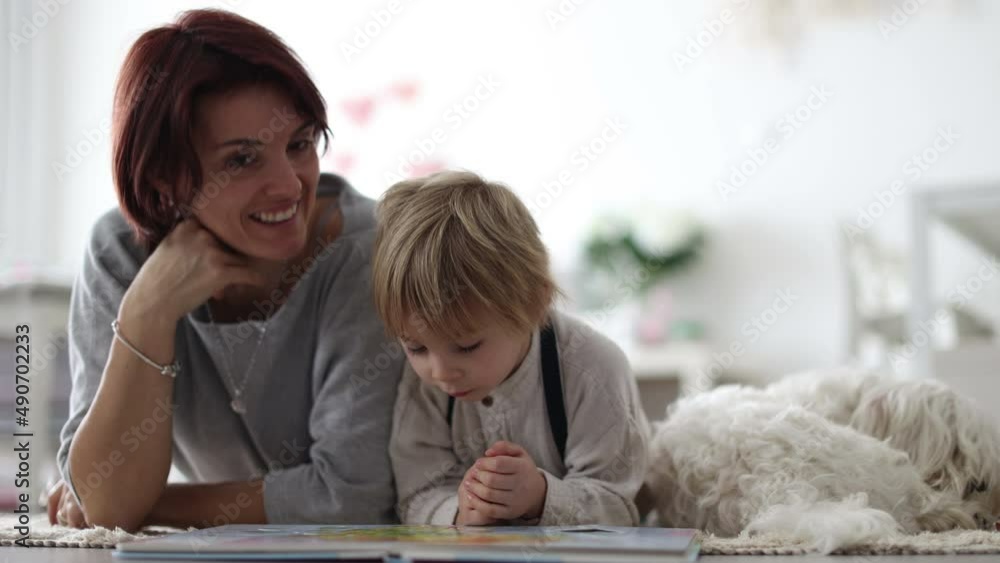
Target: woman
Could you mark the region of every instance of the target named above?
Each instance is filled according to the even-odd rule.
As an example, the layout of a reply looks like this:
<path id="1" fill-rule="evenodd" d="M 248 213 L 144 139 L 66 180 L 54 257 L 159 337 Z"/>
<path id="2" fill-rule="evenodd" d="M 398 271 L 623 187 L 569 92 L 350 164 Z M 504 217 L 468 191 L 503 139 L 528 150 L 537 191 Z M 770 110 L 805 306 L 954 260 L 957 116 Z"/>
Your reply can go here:
<path id="1" fill-rule="evenodd" d="M 374 223 L 373 204 L 334 175 L 320 175 L 316 144 L 329 136 L 324 101 L 295 55 L 270 31 L 228 12 L 198 10 L 182 14 L 175 24 L 150 30 L 135 42 L 120 72 L 113 122 L 113 167 L 120 206 L 97 221 L 73 293 L 69 329 L 73 397 L 58 456 L 63 479 L 50 496 L 50 518 L 65 524 L 133 528 L 148 524 L 204 527 L 231 523 L 306 522 L 380 523 L 394 521 L 394 495 L 387 449 L 395 392 L 403 361 L 398 345 L 389 343 L 370 303 L 369 268 Z M 165 484 L 172 462 L 192 484 Z"/>

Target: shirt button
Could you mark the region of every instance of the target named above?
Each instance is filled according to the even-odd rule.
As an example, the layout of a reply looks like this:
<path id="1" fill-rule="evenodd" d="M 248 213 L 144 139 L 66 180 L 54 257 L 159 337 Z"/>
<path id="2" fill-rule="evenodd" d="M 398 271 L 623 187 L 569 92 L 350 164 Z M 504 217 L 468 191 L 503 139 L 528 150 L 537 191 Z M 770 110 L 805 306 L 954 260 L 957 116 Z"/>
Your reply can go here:
<path id="1" fill-rule="evenodd" d="M 484 406 L 489 407 L 493 405 L 493 398 L 490 396 L 485 396 L 481 401 L 481 402 Z"/>

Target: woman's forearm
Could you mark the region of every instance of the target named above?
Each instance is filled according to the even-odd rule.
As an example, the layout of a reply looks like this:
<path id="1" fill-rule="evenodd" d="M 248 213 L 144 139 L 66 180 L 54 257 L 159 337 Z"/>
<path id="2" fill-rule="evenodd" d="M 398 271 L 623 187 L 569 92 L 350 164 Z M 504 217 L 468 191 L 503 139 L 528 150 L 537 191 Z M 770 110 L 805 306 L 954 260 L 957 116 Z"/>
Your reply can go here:
<path id="1" fill-rule="evenodd" d="M 146 363 L 114 338 L 96 396 L 74 437 L 69 453 L 70 474 L 88 522 L 93 525 L 134 529 L 140 526 L 163 493 L 171 463 L 173 380 Z M 121 334 L 134 346 L 156 362 L 165 364 L 174 361 L 176 321 L 154 315 L 130 315 L 124 303 L 119 313 Z"/>
<path id="2" fill-rule="evenodd" d="M 167 486 L 144 522 L 145 525 L 171 526 L 180 528 L 195 527 L 202 528 L 234 524 L 266 524 L 267 520 L 262 492 L 264 484 L 262 480 L 243 482 L 231 482 L 212 484 L 171 484 Z"/>

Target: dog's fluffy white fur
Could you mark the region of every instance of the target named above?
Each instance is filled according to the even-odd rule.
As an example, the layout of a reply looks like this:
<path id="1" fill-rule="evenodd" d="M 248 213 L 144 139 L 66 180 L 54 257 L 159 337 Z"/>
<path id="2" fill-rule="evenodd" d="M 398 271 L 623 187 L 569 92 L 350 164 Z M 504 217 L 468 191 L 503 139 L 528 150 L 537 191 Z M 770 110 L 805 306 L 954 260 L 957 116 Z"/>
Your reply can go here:
<path id="1" fill-rule="evenodd" d="M 693 527 L 719 535 L 776 533 L 810 542 L 817 551 L 828 553 L 837 549 L 897 534 L 965 528 L 992 529 L 1000 512 L 1000 435 L 993 420 L 941 382 L 930 380 L 898 380 L 848 369 L 796 374 L 762 389 L 730 385 L 683 399 L 669 407 L 667 419 L 657 427 L 651 444 L 650 471 L 646 484 L 653 495 L 658 523 L 670 527 Z"/>

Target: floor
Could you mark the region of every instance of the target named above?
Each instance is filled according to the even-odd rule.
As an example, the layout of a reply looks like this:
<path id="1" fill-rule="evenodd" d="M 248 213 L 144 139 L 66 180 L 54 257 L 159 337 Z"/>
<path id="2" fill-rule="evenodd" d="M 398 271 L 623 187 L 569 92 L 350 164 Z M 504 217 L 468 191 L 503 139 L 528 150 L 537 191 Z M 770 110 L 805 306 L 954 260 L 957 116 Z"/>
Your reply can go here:
<path id="1" fill-rule="evenodd" d="M 879 561 L 895 563 L 935 563 L 949 561 L 958 561 L 962 563 L 995 563 L 999 560 L 997 555 L 969 555 L 961 556 L 890 556 L 882 557 L 836 556 L 828 557 L 804 556 L 706 556 L 698 560 L 707 563 L 874 563 Z M 138 560 L 113 559 L 111 550 L 50 548 L 0 548 L 0 563 L 121 563 Z"/>

